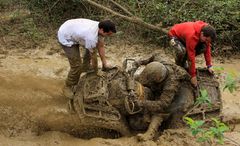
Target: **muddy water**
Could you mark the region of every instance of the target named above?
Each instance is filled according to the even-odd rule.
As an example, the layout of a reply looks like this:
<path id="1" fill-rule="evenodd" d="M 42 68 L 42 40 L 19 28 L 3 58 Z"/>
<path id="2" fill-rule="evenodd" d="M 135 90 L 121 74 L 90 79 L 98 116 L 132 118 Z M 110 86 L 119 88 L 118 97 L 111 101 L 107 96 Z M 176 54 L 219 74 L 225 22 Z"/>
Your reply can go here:
<path id="1" fill-rule="evenodd" d="M 240 88 L 236 91 L 232 93 L 229 90 L 225 89 L 224 92 L 223 89 L 225 82 L 222 82 L 221 91 L 222 89 L 223 110 L 222 109 L 223 120 L 226 121 L 232 121 L 232 122 L 236 121 L 240 122 L 240 101 Z M 224 64 L 222 64 L 216 63 L 216 66 L 221 67 L 225 70 L 221 71 L 224 73 L 223 76 L 226 76 L 226 74 L 234 74 L 234 77 L 238 79 L 238 87 L 240 83 L 240 67 L 239 60 L 229 60 Z"/>
<path id="2" fill-rule="evenodd" d="M 57 118 L 57 113 L 64 113 L 68 116 L 67 103 L 66 105 L 67 100 L 62 96 L 61 91 L 68 68 L 68 61 L 59 53 L 54 53 L 51 55 L 47 55 L 49 50 L 40 50 L 20 51 L 14 51 L 0 55 L 0 128 L 0 146 L 36 146 L 56 145 L 67 146 L 71 145 L 92 146 L 121 146 L 125 145 L 132 146 L 140 145 L 147 146 L 167 146 L 172 145 L 187 146 L 185 145 L 194 146 L 199 145 L 187 130 L 183 129 L 173 130 L 167 130 L 155 141 L 149 141 L 142 143 L 138 142 L 135 137 L 125 137 L 117 139 L 111 139 L 95 138 L 88 140 L 80 139 L 58 129 L 65 128 L 66 123 L 62 122 L 65 119 Z M 159 48 L 147 48 L 143 46 L 129 46 L 125 45 L 125 50 L 128 49 L 128 51 L 116 52 L 115 46 L 108 46 L 109 50 L 107 50 L 108 58 L 112 64 L 120 65 L 124 58 L 133 57 L 128 54 L 135 54 L 134 57 L 139 57 L 144 50 L 148 54 L 154 50 L 160 52 Z M 223 92 L 223 116 L 226 121 L 239 119 L 240 111 L 240 100 L 239 91 L 232 94 L 228 92 Z M 226 134 L 226 136 L 239 143 L 240 143 L 240 127 L 236 124 L 234 131 Z M 240 66 L 237 62 L 240 60 L 235 60 L 227 64 L 216 64 L 224 67 L 226 71 L 234 68 L 238 72 L 240 72 Z M 234 142 L 230 142 L 230 140 L 226 140 L 226 145 L 234 145 Z M 47 126 L 45 125 L 46 121 L 51 124 Z"/>

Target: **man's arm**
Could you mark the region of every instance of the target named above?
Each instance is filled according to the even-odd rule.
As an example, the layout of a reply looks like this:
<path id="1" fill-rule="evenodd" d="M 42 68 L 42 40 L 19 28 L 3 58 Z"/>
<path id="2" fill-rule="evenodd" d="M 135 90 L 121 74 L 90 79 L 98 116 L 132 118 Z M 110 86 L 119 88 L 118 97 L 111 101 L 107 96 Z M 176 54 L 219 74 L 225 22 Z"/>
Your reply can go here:
<path id="1" fill-rule="evenodd" d="M 141 59 L 137 61 L 136 60 L 137 66 L 143 65 L 146 65 L 150 63 L 151 61 L 152 63 L 155 57 L 154 55 L 153 55 L 149 57 L 144 59 Z"/>
<path id="2" fill-rule="evenodd" d="M 208 69 L 209 72 L 211 73 L 215 72 L 210 68 L 212 67 L 211 58 L 211 47 L 210 43 L 206 45 L 208 46 L 207 47 L 205 53 L 204 51 L 205 62 L 206 60 L 206 65 Z"/>
<path id="3" fill-rule="evenodd" d="M 189 67 L 189 74 L 192 76 L 190 77 L 195 77 L 196 75 L 195 59 L 195 48 L 197 43 L 195 42 L 190 42 L 192 43 L 187 43 L 186 45 L 186 49 L 188 57 L 188 61 L 190 62 Z"/>
<path id="4" fill-rule="evenodd" d="M 205 62 L 206 60 L 206 65 L 208 66 L 212 65 L 211 62 L 211 49 L 210 44 L 207 44 L 206 49 L 205 53 L 204 51 Z"/>
<path id="5" fill-rule="evenodd" d="M 161 94 L 160 96 L 155 99 L 157 100 L 147 100 L 143 103 L 143 107 L 144 107 L 148 110 L 152 112 L 163 112 L 171 105 L 172 101 L 173 100 L 176 93 L 180 85 L 179 86 L 180 82 L 174 77 L 170 77 L 168 78 L 167 78 Z"/>
<path id="6" fill-rule="evenodd" d="M 102 66 L 103 68 L 107 67 L 107 64 L 105 54 L 104 41 L 102 40 L 98 40 L 97 46 L 98 52 L 102 62 Z"/>
<path id="7" fill-rule="evenodd" d="M 186 50 L 188 55 L 189 67 L 189 73 L 191 76 L 191 82 L 196 88 L 197 84 L 196 72 L 195 57 L 195 48 L 197 44 L 197 41 L 193 38 L 190 37 L 186 39 Z"/>

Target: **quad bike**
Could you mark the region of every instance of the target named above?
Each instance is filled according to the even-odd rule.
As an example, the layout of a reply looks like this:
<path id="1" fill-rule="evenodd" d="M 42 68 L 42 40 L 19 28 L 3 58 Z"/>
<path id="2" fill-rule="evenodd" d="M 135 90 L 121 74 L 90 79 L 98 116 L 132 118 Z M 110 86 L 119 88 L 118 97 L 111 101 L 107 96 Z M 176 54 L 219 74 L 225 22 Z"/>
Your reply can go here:
<path id="1" fill-rule="evenodd" d="M 151 99 L 152 95 L 150 90 L 134 80 L 133 76 L 136 69 L 133 64 L 134 60 L 124 60 L 123 70 L 117 67 L 105 72 L 100 75 L 93 72 L 87 73 L 81 76 L 75 94 L 73 103 L 77 114 L 86 129 L 95 129 L 110 130 L 123 136 L 134 135 L 140 131 L 144 131 L 147 129 L 150 119 L 144 108 L 138 105 L 138 100 Z M 193 89 L 189 81 L 183 81 L 181 87 L 176 95 L 172 104 L 168 110 L 169 115 L 167 128 L 177 128 L 185 125 L 182 121 L 182 117 L 185 116 L 201 119 L 206 119 L 212 116 L 218 116 L 222 105 L 219 84 L 213 75 L 209 74 L 207 70 L 201 69 L 197 69 L 197 77 L 199 85 L 198 90 Z M 208 104 L 194 105 L 197 96 L 199 96 L 201 88 L 207 90 L 212 106 L 206 105 Z"/>

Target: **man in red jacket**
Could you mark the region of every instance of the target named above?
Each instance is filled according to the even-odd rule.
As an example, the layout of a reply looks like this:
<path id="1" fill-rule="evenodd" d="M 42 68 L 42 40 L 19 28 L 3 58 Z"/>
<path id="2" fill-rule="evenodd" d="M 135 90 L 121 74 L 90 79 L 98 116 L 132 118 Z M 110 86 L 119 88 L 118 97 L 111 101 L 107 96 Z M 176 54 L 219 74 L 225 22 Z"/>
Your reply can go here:
<path id="1" fill-rule="evenodd" d="M 186 22 L 174 25 L 170 30 L 168 34 L 169 34 L 170 40 L 170 46 L 174 48 L 176 56 L 175 55 L 175 60 L 176 64 L 189 69 L 188 70 L 188 71 L 191 76 L 191 82 L 196 88 L 197 84 L 196 74 L 195 61 L 195 56 L 204 53 L 204 55 L 207 67 L 210 73 L 213 73 L 211 60 L 211 42 L 213 42 L 216 38 L 216 32 L 214 28 L 208 24 L 202 21 L 198 21 L 194 22 Z M 186 60 L 188 60 L 188 65 L 186 61 Z"/>

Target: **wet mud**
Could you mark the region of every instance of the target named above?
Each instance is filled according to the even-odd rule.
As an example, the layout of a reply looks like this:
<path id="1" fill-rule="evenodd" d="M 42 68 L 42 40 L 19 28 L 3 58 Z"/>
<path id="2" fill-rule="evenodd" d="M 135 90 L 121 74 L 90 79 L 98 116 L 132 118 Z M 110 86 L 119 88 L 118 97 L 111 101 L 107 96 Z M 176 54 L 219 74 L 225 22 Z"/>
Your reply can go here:
<path id="1" fill-rule="evenodd" d="M 85 127 L 80 127 L 79 118 L 75 115 L 70 114 L 67 105 L 68 98 L 63 97 L 61 89 L 63 86 L 68 70 L 68 64 L 67 59 L 63 56 L 61 51 L 53 51 L 49 53 L 48 45 L 46 48 L 33 50 L 19 50 L 3 51 L 0 55 L 0 145 L 32 146 L 58 145 L 65 146 L 71 145 L 94 146 L 119 146 L 123 145 L 134 146 L 167 146 L 171 145 L 186 146 L 199 146 L 203 144 L 197 143 L 195 139 L 187 129 L 172 129 L 166 130 L 154 141 L 138 142 L 136 137 L 123 137 L 110 139 L 98 138 L 85 139 L 92 133 L 81 133 Z M 240 90 L 233 93 L 226 91 L 222 92 L 223 102 L 223 107 L 222 114 L 223 120 L 227 123 L 232 123 L 231 126 L 232 131 L 225 133 L 226 137 L 232 140 L 226 139 L 225 145 L 236 145 L 236 142 L 240 143 L 240 126 L 235 123 L 240 123 Z M 124 58 L 137 58 L 145 54 L 149 54 L 152 52 L 164 52 L 161 48 L 153 47 L 148 48 L 143 45 L 129 45 L 125 44 L 123 51 L 119 51 L 116 46 L 107 46 L 107 58 L 111 64 L 121 65 Z M 217 66 L 222 66 L 227 70 L 235 70 L 240 73 L 239 59 L 235 59 L 228 63 L 223 64 L 216 62 Z M 202 65 L 202 60 L 199 58 L 198 64 Z M 78 137 L 83 137 L 87 136 L 83 139 Z M 124 51 L 127 47 L 128 51 Z M 56 49 L 59 49 L 56 45 Z"/>

